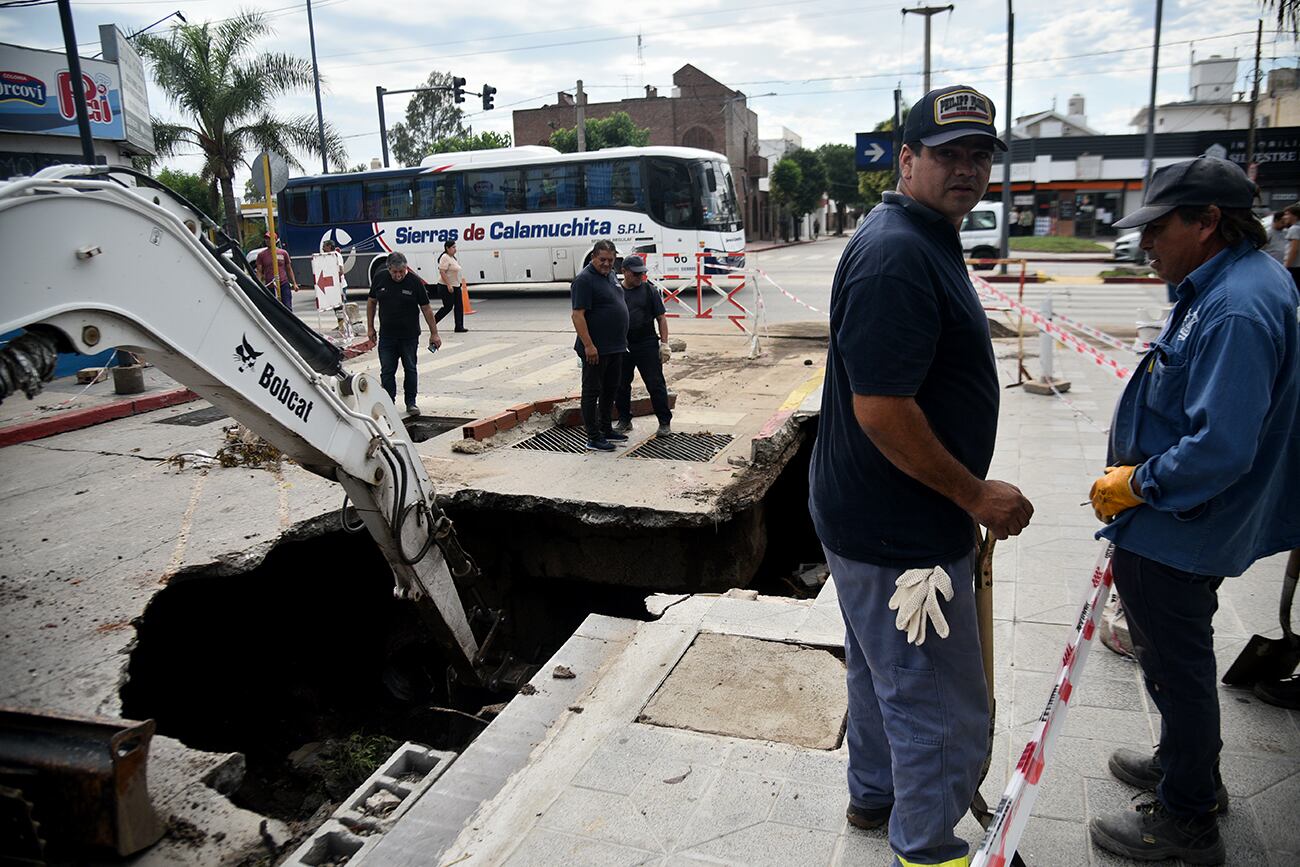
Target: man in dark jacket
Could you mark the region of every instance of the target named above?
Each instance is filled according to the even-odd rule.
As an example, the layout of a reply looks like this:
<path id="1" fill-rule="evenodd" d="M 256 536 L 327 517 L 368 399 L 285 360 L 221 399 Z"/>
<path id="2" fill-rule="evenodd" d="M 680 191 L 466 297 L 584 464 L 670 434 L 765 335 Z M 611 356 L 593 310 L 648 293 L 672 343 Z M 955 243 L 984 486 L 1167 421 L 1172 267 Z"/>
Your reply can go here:
<path id="1" fill-rule="evenodd" d="M 628 311 L 623 292 L 613 276 L 616 249 L 611 241 L 603 239 L 595 243 L 590 263 L 571 282 L 572 319 L 576 333 L 575 350 L 583 362 L 581 408 L 587 439 L 586 449 L 609 452 L 615 449 L 612 441 L 627 441 L 627 436 L 612 429 L 613 402 L 619 382 L 622 363 L 627 353 Z"/>
<path id="2" fill-rule="evenodd" d="M 659 423 L 656 436 L 665 436 L 671 433 L 671 413 L 662 365 L 670 358 L 666 311 L 659 291 L 645 276 L 648 269 L 642 256 L 630 255 L 622 263 L 622 285 L 629 316 L 628 353 L 624 360 L 615 404 L 620 419 L 614 430 L 625 434 L 632 430 L 631 389 L 634 373 L 639 370 Z"/>

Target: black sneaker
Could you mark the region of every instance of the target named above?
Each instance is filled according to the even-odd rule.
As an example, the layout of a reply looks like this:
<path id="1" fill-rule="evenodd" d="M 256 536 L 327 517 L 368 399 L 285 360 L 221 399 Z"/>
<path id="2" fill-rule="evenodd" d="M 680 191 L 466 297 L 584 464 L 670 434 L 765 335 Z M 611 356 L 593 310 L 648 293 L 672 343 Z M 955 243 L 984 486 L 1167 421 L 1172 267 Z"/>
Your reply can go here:
<path id="1" fill-rule="evenodd" d="M 1163 777 L 1158 750 L 1153 755 L 1130 749 L 1119 749 L 1112 754 L 1109 761 L 1109 768 L 1113 776 L 1125 783 L 1147 791 L 1154 791 Z M 1217 812 L 1225 815 L 1229 808 L 1229 795 L 1222 781 L 1217 765 L 1215 769 Z"/>
<path id="2" fill-rule="evenodd" d="M 1134 860 L 1149 861 L 1178 858 L 1188 865 L 1224 865 L 1226 858 L 1225 845 L 1219 833 L 1217 814 L 1212 813 L 1195 816 L 1180 816 L 1169 813 L 1159 801 L 1138 804 L 1134 810 L 1092 819 L 1089 827 L 1092 841 L 1102 849 Z"/>
<path id="3" fill-rule="evenodd" d="M 614 431 L 625 434 L 630 433 L 633 429 L 633 423 L 629 420 L 622 420 L 614 425 Z"/>
<path id="4" fill-rule="evenodd" d="M 601 451 L 610 452 L 615 450 L 615 446 L 605 439 L 599 440 L 588 440 L 586 444 L 586 449 L 593 451 Z"/>
<path id="5" fill-rule="evenodd" d="M 1254 688 L 1255 695 L 1265 702 L 1275 706 L 1295 710 L 1300 710 L 1300 675 L 1294 675 L 1277 681 L 1257 683 Z"/>
<path id="6" fill-rule="evenodd" d="M 614 442 L 625 442 L 628 440 L 628 436 L 615 430 L 605 432 L 604 437 L 606 440 Z"/>
<path id="7" fill-rule="evenodd" d="M 860 808 L 850 802 L 846 810 L 846 819 L 850 825 L 863 830 L 874 830 L 883 827 L 888 823 L 892 810 L 892 804 L 881 808 Z"/>

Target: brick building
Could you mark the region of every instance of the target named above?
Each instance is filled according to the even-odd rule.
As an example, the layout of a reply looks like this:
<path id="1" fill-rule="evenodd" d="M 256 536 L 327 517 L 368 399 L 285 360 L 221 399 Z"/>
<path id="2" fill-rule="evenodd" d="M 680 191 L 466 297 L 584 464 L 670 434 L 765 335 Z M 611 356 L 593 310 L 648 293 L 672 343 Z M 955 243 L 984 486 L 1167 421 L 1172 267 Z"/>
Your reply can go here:
<path id="1" fill-rule="evenodd" d="M 618 112 L 626 112 L 637 126 L 649 129 L 649 144 L 659 146 L 684 146 L 714 151 L 726 155 L 731 166 L 740 209 L 745 218 L 747 236 L 757 238 L 759 196 L 757 180 L 767 174 L 766 161 L 759 156 L 757 115 L 747 107 L 745 94 L 727 87 L 688 63 L 674 73 L 672 96 L 659 96 L 655 88 L 647 86 L 645 96 L 612 102 L 586 103 L 587 119 L 603 118 Z M 573 128 L 576 124 L 574 94 L 559 92 L 556 104 L 534 109 L 518 110 L 513 113 L 513 134 L 516 145 L 548 144 L 552 131 L 561 128 Z"/>

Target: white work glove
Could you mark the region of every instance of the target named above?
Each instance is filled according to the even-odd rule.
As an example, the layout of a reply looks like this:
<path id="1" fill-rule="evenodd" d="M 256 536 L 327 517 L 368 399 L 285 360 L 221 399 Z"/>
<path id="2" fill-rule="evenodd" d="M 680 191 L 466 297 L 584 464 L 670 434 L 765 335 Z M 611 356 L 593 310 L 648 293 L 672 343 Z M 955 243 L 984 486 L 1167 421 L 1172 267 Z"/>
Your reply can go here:
<path id="1" fill-rule="evenodd" d="M 665 342 L 661 342 L 659 345 L 659 359 L 661 363 L 667 363 L 671 357 L 671 350 L 669 344 Z"/>
<path id="2" fill-rule="evenodd" d="M 934 630 L 940 639 L 948 637 L 949 628 L 941 610 L 937 597 L 941 593 L 945 601 L 951 601 L 954 594 L 951 579 L 941 567 L 930 567 L 904 571 L 895 582 L 897 588 L 888 603 L 889 609 L 897 611 L 896 626 L 900 631 L 906 632 L 908 642 L 920 646 L 925 642 L 927 617 L 932 622 Z"/>

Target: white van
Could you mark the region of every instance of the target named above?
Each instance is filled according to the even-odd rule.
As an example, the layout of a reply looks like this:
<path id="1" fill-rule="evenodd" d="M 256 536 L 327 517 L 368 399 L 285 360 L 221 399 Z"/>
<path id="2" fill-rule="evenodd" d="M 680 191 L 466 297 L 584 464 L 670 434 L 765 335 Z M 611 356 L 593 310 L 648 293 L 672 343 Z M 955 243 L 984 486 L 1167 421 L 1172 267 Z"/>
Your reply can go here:
<path id="1" fill-rule="evenodd" d="M 960 239 L 963 252 L 967 258 L 982 259 L 998 258 L 1000 253 L 1002 225 L 1004 217 L 1003 204 L 999 201 L 979 201 L 964 219 L 960 231 Z M 990 265 L 975 266 L 981 269 L 995 267 Z"/>

